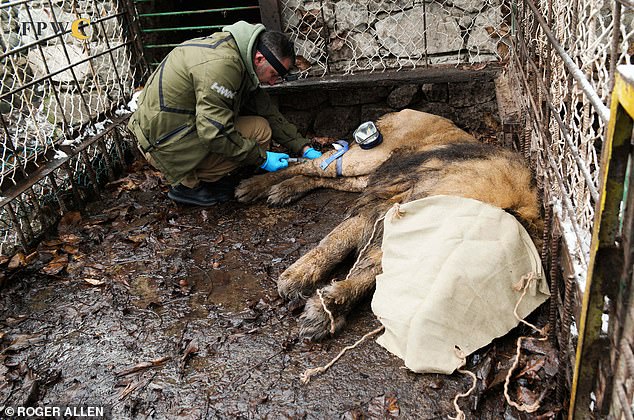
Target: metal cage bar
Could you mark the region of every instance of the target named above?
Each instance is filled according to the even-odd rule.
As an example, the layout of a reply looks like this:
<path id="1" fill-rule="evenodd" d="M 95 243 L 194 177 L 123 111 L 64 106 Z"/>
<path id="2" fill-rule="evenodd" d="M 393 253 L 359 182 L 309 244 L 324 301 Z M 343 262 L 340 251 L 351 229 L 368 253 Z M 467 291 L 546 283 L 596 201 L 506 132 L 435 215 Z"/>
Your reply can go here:
<path id="1" fill-rule="evenodd" d="M 112 0 L 79 3 L 69 0 L 53 2 L 49 0 L 21 0 L 0 4 L 3 15 L 3 27 L 0 33 L 1 48 L 0 55 L 0 115 L 2 156 L 0 162 L 0 254 L 10 254 L 16 249 L 30 247 L 67 209 L 79 206 L 85 199 L 99 190 L 99 185 L 114 178 L 123 165 L 125 150 L 129 148 L 127 137 L 122 129 L 131 111 L 124 109 L 135 86 L 149 71 L 135 46 L 140 35 L 133 25 L 135 18 L 123 2 Z"/>

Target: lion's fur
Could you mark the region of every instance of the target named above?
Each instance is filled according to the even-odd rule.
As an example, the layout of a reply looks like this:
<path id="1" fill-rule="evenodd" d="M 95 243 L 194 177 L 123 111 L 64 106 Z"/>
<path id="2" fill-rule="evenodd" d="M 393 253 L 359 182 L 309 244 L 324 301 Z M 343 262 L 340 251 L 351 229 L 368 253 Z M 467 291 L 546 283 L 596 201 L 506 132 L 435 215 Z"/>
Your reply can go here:
<path id="1" fill-rule="evenodd" d="M 519 155 L 506 149 L 482 144 L 445 118 L 412 110 L 405 110 L 384 115 L 376 124 L 384 137 L 382 144 L 368 151 L 354 146 L 343 157 L 343 178 L 336 178 L 335 165 L 331 164 L 324 172 L 318 165 L 330 155 L 274 173 L 253 177 L 242 182 L 235 193 L 241 202 L 266 197 L 271 204 L 285 204 L 298 198 L 313 189 L 323 187 L 362 193 L 344 221 L 311 250 L 282 273 L 278 282 L 278 289 L 281 295 L 291 299 L 312 294 L 318 286 L 328 281 L 331 270 L 351 253 L 358 254 L 368 241 L 378 219 L 395 203 L 402 203 L 434 195 L 453 195 L 471 198 L 494 205 L 511 213 L 525 226 L 536 242 L 542 227 L 536 189 L 533 184 L 531 174 Z M 323 298 L 335 318 L 335 329 L 341 328 L 345 322 L 345 316 L 359 300 L 373 288 L 376 274 L 380 273 L 381 254 L 379 242 L 376 238 L 359 257 L 358 262 L 345 280 L 333 283 L 321 289 Z M 329 335 L 330 321 L 318 297 L 314 296 L 308 300 L 301 321 L 301 335 L 318 340 Z"/>

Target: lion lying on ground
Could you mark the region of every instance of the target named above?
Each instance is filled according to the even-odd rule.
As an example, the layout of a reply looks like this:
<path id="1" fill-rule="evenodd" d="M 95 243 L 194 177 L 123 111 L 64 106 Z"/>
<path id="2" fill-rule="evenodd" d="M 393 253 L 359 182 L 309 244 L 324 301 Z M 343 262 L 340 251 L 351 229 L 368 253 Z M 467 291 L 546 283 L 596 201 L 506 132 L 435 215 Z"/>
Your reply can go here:
<path id="1" fill-rule="evenodd" d="M 281 274 L 278 283 L 278 291 L 286 300 L 310 296 L 300 319 L 300 335 L 314 341 L 329 336 L 332 322 L 315 290 L 330 280 L 329 275 L 336 266 L 352 253 L 358 256 L 358 262 L 345 280 L 334 282 L 320 289 L 325 305 L 333 314 L 335 331 L 339 331 L 344 325 L 346 316 L 362 298 L 372 291 L 375 283 L 375 276 L 381 272 L 381 224 L 377 224 L 377 230 L 369 246 L 365 247 L 372 234 L 375 223 L 395 203 L 402 203 L 434 195 L 452 195 L 475 199 L 501 208 L 513 215 L 521 222 L 535 241 L 539 237 L 542 225 L 536 190 L 532 182 L 531 173 L 519 155 L 509 150 L 482 144 L 448 120 L 431 114 L 406 109 L 385 115 L 376 123 L 385 140 L 375 148 L 364 150 L 355 145 L 343 156 L 342 177 L 337 177 L 334 162 L 323 171 L 319 164 L 333 153 L 326 153 L 319 159 L 244 180 L 236 190 L 236 198 L 243 203 L 266 197 L 269 203 L 275 205 L 286 204 L 317 188 L 328 188 L 362 193 L 354 206 L 348 210 L 344 221 L 323 239 L 318 246 L 308 252 Z"/>

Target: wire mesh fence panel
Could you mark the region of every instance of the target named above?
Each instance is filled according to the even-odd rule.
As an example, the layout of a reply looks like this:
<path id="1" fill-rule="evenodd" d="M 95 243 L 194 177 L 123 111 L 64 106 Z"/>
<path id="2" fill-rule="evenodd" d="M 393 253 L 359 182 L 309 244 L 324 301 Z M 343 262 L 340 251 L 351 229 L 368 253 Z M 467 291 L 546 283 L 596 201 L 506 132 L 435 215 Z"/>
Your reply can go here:
<path id="1" fill-rule="evenodd" d="M 347 74 L 365 71 L 382 71 L 445 64 L 471 64 L 506 59 L 509 51 L 509 32 L 510 12 L 499 0 L 421 1 L 417 0 L 319 1 L 284 0 L 279 3 L 283 30 L 291 35 L 296 44 L 297 52 L 306 60 L 304 76 L 321 76 L 329 74 Z"/>
<path id="2" fill-rule="evenodd" d="M 609 97 L 615 63 L 632 63 L 634 16 L 631 9 L 625 8 L 618 22 L 613 18 L 612 2 L 571 1 L 538 2 L 530 9 L 531 0 L 510 6 L 516 9 L 514 40 L 518 57 L 513 63 L 514 69 L 525 79 L 519 83 L 523 85 L 522 102 L 529 116 L 528 129 L 532 132 L 531 146 L 532 154 L 538 170 L 538 176 L 545 178 L 545 199 L 556 204 L 557 214 L 565 230 L 565 238 L 576 262 L 578 279 L 583 283 L 588 262 L 595 201 L 598 199 L 600 150 L 608 119 Z M 568 56 L 564 58 L 553 50 L 552 43 L 544 29 L 544 25 Z M 542 17 L 543 26 L 536 20 L 536 15 Z"/>
<path id="3" fill-rule="evenodd" d="M 130 17 L 122 1 L 73 1 L 5 0 L 0 3 L 0 42 L 2 49 L 0 60 L 0 125 L 1 134 L 0 196 L 8 195 L 42 168 L 73 156 L 76 148 L 105 129 L 117 115 L 125 114 L 124 106 L 142 69 L 137 66 L 132 46 L 133 36 L 130 32 Z M 5 252 L 9 244 L 33 240 L 45 227 L 38 217 L 25 218 L 20 213 L 11 219 L 11 211 L 4 209 L 1 230 Z M 87 159 L 85 166 L 64 164 L 68 170 L 55 170 L 51 190 L 71 188 L 72 184 L 68 179 L 78 170 L 86 178 L 90 164 L 113 161 L 102 157 L 100 161 L 94 157 L 104 152 L 95 151 L 92 159 Z M 0 197 L 3 210 L 13 198 L 16 212 L 23 207 L 37 215 L 45 206 L 36 205 L 32 197 L 38 197 L 39 181 L 28 191 L 21 191 L 17 197 Z M 16 219 L 25 225 L 22 239 L 18 238 Z"/>
<path id="4" fill-rule="evenodd" d="M 571 265 L 566 282 L 573 281 L 575 288 L 567 284 L 562 295 L 564 309 L 561 324 L 566 326 L 566 331 L 558 331 L 559 344 L 561 348 L 569 351 L 569 356 L 575 352 L 576 338 L 572 307 L 580 307 L 588 274 L 595 209 L 600 197 L 600 169 L 602 147 L 610 117 L 609 104 L 617 64 L 633 64 L 634 40 L 634 12 L 630 1 L 599 2 L 592 0 L 524 0 L 510 3 L 509 7 L 513 12 L 512 38 L 514 54 L 510 69 L 519 91 L 517 97 L 525 112 L 526 155 L 534 166 L 545 204 L 552 207 L 552 216 L 561 232 L 553 232 L 553 236 L 561 234 Z M 561 382 L 570 388 L 574 361 L 562 359 L 562 372 L 567 372 Z"/>

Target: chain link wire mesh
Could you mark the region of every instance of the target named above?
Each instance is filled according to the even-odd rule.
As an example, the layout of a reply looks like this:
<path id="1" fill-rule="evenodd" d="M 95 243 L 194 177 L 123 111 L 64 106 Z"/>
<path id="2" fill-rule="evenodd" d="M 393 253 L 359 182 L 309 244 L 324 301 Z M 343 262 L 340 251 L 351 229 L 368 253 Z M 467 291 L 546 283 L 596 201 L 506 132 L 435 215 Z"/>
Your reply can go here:
<path id="1" fill-rule="evenodd" d="M 126 112 L 123 107 L 143 69 L 137 66 L 133 57 L 134 45 L 129 31 L 130 19 L 124 3 L 115 1 L 39 0 L 2 0 L 0 4 L 0 42 L 2 49 L 0 60 L 0 124 L 1 133 L 0 188 L 0 254 L 11 254 L 18 244 L 24 247 L 51 225 L 65 209 L 65 203 L 70 196 L 76 203 L 95 187 L 94 183 L 112 176 L 112 165 L 121 164 L 121 143 L 124 133 L 119 129 L 109 129 L 107 135 L 99 136 L 105 129 L 125 118 Z M 38 173 L 37 182 L 31 178 Z"/>
<path id="2" fill-rule="evenodd" d="M 609 100 L 616 64 L 634 63 L 632 56 L 634 49 L 634 11 L 625 5 L 618 22 L 613 17 L 613 7 L 622 7 L 619 3 L 588 0 L 537 2 L 532 10 L 529 6 L 530 0 L 516 4 L 514 41 L 517 58 L 511 63 L 523 93 L 518 96 L 528 117 L 526 129 L 530 137 L 530 158 L 544 187 L 544 202 L 555 204 L 555 212 L 563 229 L 564 239 L 574 261 L 576 277 L 583 287 L 589 261 L 590 245 L 595 203 L 598 199 L 600 155 L 602 142 L 609 118 Z M 537 15 L 542 19 L 546 27 L 569 57 L 564 57 L 555 50 L 542 25 L 537 20 Z M 573 66 L 565 64 L 566 58 Z M 580 83 L 580 79 L 585 79 L 586 83 Z"/>
<path id="3" fill-rule="evenodd" d="M 601 151 L 610 117 L 609 104 L 617 64 L 634 64 L 634 6 L 627 0 L 600 1 L 594 0 L 523 0 L 511 5 L 513 16 L 512 39 L 515 49 L 508 73 L 514 77 L 525 118 L 525 155 L 535 169 L 538 183 L 542 187 L 544 204 L 552 210 L 552 216 L 561 232 L 552 232 L 553 242 L 560 235 L 570 260 L 572 273 L 567 273 L 565 292 L 552 295 L 561 297 L 563 309 L 561 317 L 550 324 L 557 332 L 557 340 L 561 350 L 561 378 L 557 393 L 563 396 L 563 387 L 570 389 L 576 344 L 575 333 L 569 327 L 576 317 L 571 308 L 579 307 L 586 287 L 595 210 L 600 197 L 600 177 Z M 612 325 L 616 307 L 611 305 L 608 316 Z M 631 412 L 631 397 L 628 406 L 623 405 L 621 412 Z M 597 395 L 603 392 L 598 385 Z"/>
<path id="4" fill-rule="evenodd" d="M 443 64 L 474 64 L 505 59 L 508 54 L 508 23 L 511 11 L 499 0 L 448 0 L 444 1 L 398 0 L 380 0 L 360 1 L 350 0 L 328 1 L 281 0 L 280 5 L 282 30 L 290 34 L 295 43 L 298 54 L 306 59 L 304 76 L 317 76 L 406 69 Z"/>

